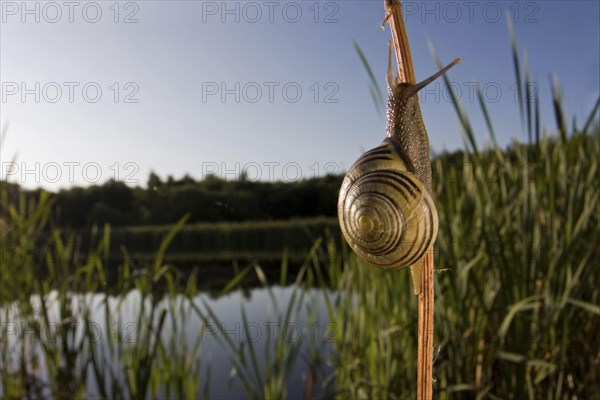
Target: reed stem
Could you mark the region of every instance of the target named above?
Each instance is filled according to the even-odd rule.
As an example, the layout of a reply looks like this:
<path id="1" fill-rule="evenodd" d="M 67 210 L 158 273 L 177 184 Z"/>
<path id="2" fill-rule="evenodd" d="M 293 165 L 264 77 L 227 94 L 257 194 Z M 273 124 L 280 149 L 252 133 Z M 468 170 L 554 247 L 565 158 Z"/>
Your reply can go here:
<path id="1" fill-rule="evenodd" d="M 423 259 L 421 289 L 418 295 L 418 338 L 417 387 L 417 400 L 429 400 L 433 399 L 432 390 L 433 342 L 434 320 L 434 263 L 433 254 L 430 249 Z M 385 0 L 386 17 L 384 23 L 389 23 L 399 71 L 399 82 L 416 83 L 416 79 L 411 54 L 408 38 L 402 15 L 402 5 L 399 0 Z"/>
<path id="2" fill-rule="evenodd" d="M 433 252 L 429 250 L 423 260 L 422 283 L 421 293 L 418 296 L 418 341 L 417 384 L 417 400 L 429 400 L 433 399 L 432 390 L 433 346 L 434 316 L 434 267 Z"/>

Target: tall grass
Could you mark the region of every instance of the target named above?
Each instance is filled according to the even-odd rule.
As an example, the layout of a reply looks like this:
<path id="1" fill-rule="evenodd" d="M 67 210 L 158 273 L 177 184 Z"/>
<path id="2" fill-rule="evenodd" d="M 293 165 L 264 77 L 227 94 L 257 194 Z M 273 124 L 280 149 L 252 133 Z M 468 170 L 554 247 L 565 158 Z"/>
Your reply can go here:
<path id="1" fill-rule="evenodd" d="M 172 397 L 195 397 L 199 389 L 199 340 L 191 349 L 185 348 L 186 316 L 182 305 L 195 294 L 194 276 L 185 287 L 177 272 L 163 262 L 166 248 L 185 220 L 174 226 L 160 246 L 151 265 L 132 271 L 126 257 L 118 273 L 117 288 L 107 287 L 105 263 L 110 245 L 110 231 L 107 226 L 102 237 L 97 238 L 97 247 L 81 260 L 73 234 L 65 240 L 62 231 L 48 224 L 51 205 L 47 193 L 42 192 L 39 198 L 26 200 L 21 194 L 16 205 L 8 199 L 8 191 L 2 186 L 0 201 L 11 230 L 1 239 L 0 294 L 1 323 L 0 358 L 1 396 L 6 399 L 27 398 L 88 398 L 92 387 L 103 398 L 145 399 L 160 394 Z M 134 320 L 122 321 L 121 305 L 132 295 L 138 301 Z M 103 309 L 104 321 L 98 320 L 93 314 Z M 164 328 L 168 321 L 169 329 Z"/>
<path id="2" fill-rule="evenodd" d="M 1 394 L 4 398 L 85 398 L 93 388 L 102 398 L 178 398 L 209 397 L 212 369 L 202 354 L 202 336 L 207 329 L 225 338 L 223 356 L 231 357 L 234 379 L 239 380 L 249 398 L 280 398 L 301 396 L 286 390 L 294 364 L 307 362 L 305 397 L 321 392 L 339 398 L 414 398 L 417 355 L 417 305 L 408 273 L 382 270 L 369 266 L 332 238 L 318 239 L 306 258 L 288 301 L 281 305 L 275 289 L 257 265 L 245 269 L 225 287 L 225 291 L 236 289 L 252 268 L 267 290 L 276 322 L 284 326 L 295 319 L 305 306 L 314 319 L 315 308 L 307 298 L 307 288 L 318 286 L 326 303 L 330 322 L 326 334 L 333 347 L 333 353 L 311 342 L 307 351 L 302 341 L 290 341 L 277 332 L 267 346 L 232 339 L 218 322 L 223 317 L 197 298 L 196 277 L 184 277 L 166 261 L 167 248 L 185 223 L 185 219 L 160 237 L 154 256 L 142 267 L 133 267 L 130 254 L 123 246 L 115 287 L 108 285 L 107 259 L 115 247 L 108 227 L 94 233 L 93 246 L 82 256 L 77 238 L 52 225 L 52 201 L 43 191 L 37 199 L 26 198 L 0 182 L 0 215 L 12 229 L 0 235 L 0 334 L 0 362 Z M 528 144 L 514 142 L 509 149 L 479 148 L 468 116 L 456 98 L 454 103 L 468 146 L 458 164 L 441 155 L 434 163 L 434 188 L 441 226 L 434 250 L 436 262 L 436 291 L 434 383 L 435 399 L 588 399 L 600 397 L 600 286 L 600 207 L 598 102 L 582 126 L 567 127 L 557 80 L 552 83 L 552 102 L 557 123 L 554 136 L 541 130 L 539 104 L 521 92 L 519 110 Z M 492 143 L 496 143 L 493 116 L 479 92 L 480 105 Z M 521 65 L 513 38 L 514 71 L 524 85 L 529 84 L 529 74 Z M 204 325 L 190 337 L 187 326 L 192 316 L 200 317 Z M 334 366 L 333 376 L 314 379 L 323 362 Z M 284 256 L 279 285 L 287 285 L 288 265 Z M 247 325 L 248 315 L 242 305 L 240 322 Z M 129 321 L 133 324 L 135 338 L 126 327 Z M 106 341 L 90 333 L 109 335 Z M 134 304 L 133 310 L 124 310 L 124 304 Z"/>
<path id="3" fill-rule="evenodd" d="M 445 164 L 442 156 L 434 162 L 434 189 L 440 220 L 440 231 L 434 248 L 436 263 L 436 289 L 434 391 L 436 399 L 600 398 L 600 340 L 597 333 L 600 328 L 600 249 L 598 164 L 600 159 L 600 130 L 597 118 L 598 102 L 583 127 L 567 132 L 558 84 L 553 81 L 552 92 L 558 135 L 540 134 L 540 106 L 526 95 L 520 95 L 520 112 L 529 144 L 514 143 L 504 152 L 496 145 L 489 149 L 479 149 L 469 117 L 457 98 L 452 99 L 469 147 L 463 154 L 462 165 Z M 378 270 L 345 253 L 339 254 L 331 253 L 335 289 L 346 295 L 330 307 L 330 317 L 338 326 L 336 349 L 336 385 L 342 398 L 413 398 L 416 376 L 416 299 L 411 293 L 409 274 Z M 478 91 L 481 108 L 493 143 L 497 143 L 490 111 Z M 525 76 L 524 86 L 530 85 L 528 70 L 522 71 L 514 38 L 513 51 L 516 76 Z M 453 94 L 449 79 L 444 75 L 446 87 Z"/>

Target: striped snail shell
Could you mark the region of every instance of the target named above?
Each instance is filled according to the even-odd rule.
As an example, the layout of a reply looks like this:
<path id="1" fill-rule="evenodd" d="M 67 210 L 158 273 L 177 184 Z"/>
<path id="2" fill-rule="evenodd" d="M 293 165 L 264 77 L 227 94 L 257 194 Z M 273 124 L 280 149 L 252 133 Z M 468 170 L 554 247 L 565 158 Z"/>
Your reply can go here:
<path id="1" fill-rule="evenodd" d="M 362 258 L 380 267 L 388 269 L 397 269 L 409 267 L 418 262 L 435 241 L 438 229 L 438 215 L 432 198 L 422 182 L 411 171 L 411 165 L 394 139 L 388 137 L 377 147 L 363 154 L 348 172 L 341 186 L 338 203 L 338 216 L 342 232 L 351 248 Z"/>

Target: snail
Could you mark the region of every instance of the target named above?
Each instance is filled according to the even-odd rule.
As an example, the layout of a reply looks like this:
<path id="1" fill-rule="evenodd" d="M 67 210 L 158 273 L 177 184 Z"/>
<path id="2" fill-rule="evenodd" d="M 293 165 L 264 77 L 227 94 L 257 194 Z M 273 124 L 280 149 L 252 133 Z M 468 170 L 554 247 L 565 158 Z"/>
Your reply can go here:
<path id="1" fill-rule="evenodd" d="M 343 180 L 338 199 L 338 217 L 342 233 L 349 245 L 359 257 L 379 267 L 387 269 L 398 269 L 410 267 L 416 294 L 420 292 L 422 258 L 435 241 L 438 229 L 438 214 L 432 197 L 431 170 L 429 154 L 429 142 L 419 107 L 418 92 L 460 62 L 459 58 L 421 83 L 400 83 L 398 77 L 392 75 L 392 50 L 390 45 L 387 77 L 388 89 L 387 118 L 387 136 L 379 146 L 364 153 L 351 167 Z"/>

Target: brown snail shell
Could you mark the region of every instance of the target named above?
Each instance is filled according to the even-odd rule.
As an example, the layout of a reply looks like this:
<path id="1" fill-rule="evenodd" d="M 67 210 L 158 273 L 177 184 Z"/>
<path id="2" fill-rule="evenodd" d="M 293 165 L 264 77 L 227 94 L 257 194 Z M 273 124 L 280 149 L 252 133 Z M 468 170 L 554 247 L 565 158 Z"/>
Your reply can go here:
<path id="1" fill-rule="evenodd" d="M 434 243 L 438 229 L 438 215 L 432 198 L 422 182 L 409 170 L 409 166 L 397 144 L 392 138 L 386 138 L 381 145 L 365 153 L 361 157 L 350 169 L 341 186 L 338 203 L 338 216 L 342 232 L 351 248 L 362 258 L 379 267 L 389 269 L 397 269 L 409 267 L 421 260 L 425 253 Z"/>

